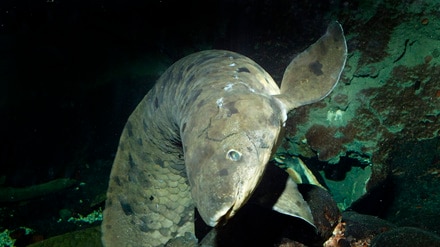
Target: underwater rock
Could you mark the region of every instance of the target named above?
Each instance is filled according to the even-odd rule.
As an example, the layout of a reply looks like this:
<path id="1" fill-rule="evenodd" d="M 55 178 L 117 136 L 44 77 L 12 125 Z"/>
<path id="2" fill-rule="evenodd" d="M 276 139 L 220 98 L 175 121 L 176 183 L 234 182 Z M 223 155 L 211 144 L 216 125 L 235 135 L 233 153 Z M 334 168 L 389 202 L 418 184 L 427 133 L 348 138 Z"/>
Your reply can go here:
<path id="1" fill-rule="evenodd" d="M 378 235 L 382 233 L 397 228 L 392 224 L 379 218 L 369 215 L 363 215 L 353 211 L 347 211 L 342 213 L 342 220 L 333 231 L 333 235 L 324 243 L 323 247 L 358 247 L 369 246 L 373 238 Z"/>
<path id="2" fill-rule="evenodd" d="M 385 246 L 390 247 L 408 247 L 419 246 L 440 247 L 440 236 L 417 228 L 409 227 L 401 227 L 383 233 L 374 238 L 371 243 L 371 247 L 381 247 Z"/>
<path id="3" fill-rule="evenodd" d="M 319 238 L 315 241 L 321 244 L 332 235 L 333 230 L 340 221 L 341 219 L 341 213 L 336 203 L 333 198 L 329 192 L 321 188 L 316 186 L 306 185 L 299 186 L 300 190 L 303 194 L 304 198 L 308 203 L 311 209 L 315 224 L 317 228 Z"/>
<path id="4" fill-rule="evenodd" d="M 379 217 L 384 217 L 388 212 L 388 207 L 392 204 L 394 199 L 395 199 L 394 190 L 395 189 L 390 179 L 385 179 L 383 182 L 375 187 L 371 188 L 362 196 L 353 202 L 351 204 L 346 210 L 352 210 L 361 214 L 372 215 Z"/>
<path id="5" fill-rule="evenodd" d="M 396 226 L 389 222 L 374 216 L 360 214 L 356 212 L 352 211 L 347 211 L 342 213 L 342 221 L 345 222 L 345 231 L 344 233 L 345 241 L 349 242 L 352 246 L 356 246 L 356 244 L 365 243 L 370 243 L 373 238 L 378 235 L 384 232 L 389 231 L 396 228 Z"/>
<path id="6" fill-rule="evenodd" d="M 432 232 L 436 234 L 440 235 L 439 223 L 440 221 L 440 215 L 437 213 L 428 213 L 425 211 L 423 211 L 418 214 L 407 217 L 404 217 L 400 220 L 396 222 L 396 225 L 400 226 L 413 227 Z"/>
<path id="7" fill-rule="evenodd" d="M 440 236 L 428 231 L 413 227 L 398 227 L 387 221 L 373 216 L 359 214 L 353 211 L 348 211 L 343 213 L 343 218 L 341 223 L 336 227 L 332 237 L 328 241 L 324 243 L 324 247 L 361 247 L 365 246 L 378 247 L 404 247 L 423 246 L 436 247 L 440 246 Z"/>

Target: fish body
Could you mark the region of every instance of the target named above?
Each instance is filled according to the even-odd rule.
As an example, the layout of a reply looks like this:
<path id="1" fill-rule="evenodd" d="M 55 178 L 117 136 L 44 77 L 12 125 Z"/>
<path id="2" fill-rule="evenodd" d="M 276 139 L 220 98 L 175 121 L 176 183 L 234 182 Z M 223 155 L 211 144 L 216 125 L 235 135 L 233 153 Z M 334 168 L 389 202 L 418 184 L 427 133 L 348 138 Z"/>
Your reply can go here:
<path id="1" fill-rule="evenodd" d="M 168 240 L 194 232 L 194 208 L 196 206 L 204 222 L 211 226 L 227 222 L 246 202 L 259 183 L 268 163 L 276 148 L 289 111 L 296 107 L 317 101 L 329 94 L 339 79 L 346 57 L 346 45 L 342 30 L 337 22 L 329 26 L 326 34 L 315 44 L 294 59 L 286 70 L 280 89 L 266 71 L 249 58 L 234 52 L 221 50 L 202 51 L 183 58 L 172 65 L 159 79 L 130 116 L 123 130 L 111 173 L 102 228 L 104 246 L 163 246 Z M 293 201 L 304 201 L 298 192 L 289 198 Z M 308 216 L 292 214 L 306 219 Z"/>

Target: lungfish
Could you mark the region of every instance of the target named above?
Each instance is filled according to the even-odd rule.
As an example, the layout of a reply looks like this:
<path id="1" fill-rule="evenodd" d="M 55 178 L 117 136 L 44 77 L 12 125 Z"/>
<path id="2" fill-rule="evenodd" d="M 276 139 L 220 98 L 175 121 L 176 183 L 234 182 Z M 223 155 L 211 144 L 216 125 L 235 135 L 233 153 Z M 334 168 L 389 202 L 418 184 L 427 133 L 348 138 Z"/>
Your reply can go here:
<path id="1" fill-rule="evenodd" d="M 203 221 L 211 227 L 226 222 L 245 204 L 259 183 L 270 159 L 282 138 L 281 134 L 286 121 L 288 112 L 300 106 L 321 100 L 329 94 L 338 82 L 346 60 L 347 48 L 342 29 L 338 22 L 330 24 L 325 34 L 315 43 L 292 60 L 285 71 L 280 88 L 264 69 L 248 57 L 227 50 L 206 50 L 189 55 L 181 59 L 168 68 L 131 114 L 122 132 L 110 177 L 102 226 L 102 241 L 105 246 L 163 246 L 171 239 L 188 234 L 194 234 L 194 207 L 198 210 Z M 275 206 L 275 210 L 311 221 L 310 210 L 299 193 L 280 196 L 299 205 L 300 210 L 293 213 L 285 202 Z M 296 189 L 290 181 L 288 188 Z"/>

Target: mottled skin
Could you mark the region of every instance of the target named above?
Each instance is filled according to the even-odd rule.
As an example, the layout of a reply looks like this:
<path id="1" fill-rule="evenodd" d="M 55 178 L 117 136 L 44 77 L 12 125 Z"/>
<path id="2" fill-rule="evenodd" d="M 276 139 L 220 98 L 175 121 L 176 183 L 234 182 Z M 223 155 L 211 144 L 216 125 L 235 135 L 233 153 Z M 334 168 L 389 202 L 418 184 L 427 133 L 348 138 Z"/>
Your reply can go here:
<path id="1" fill-rule="evenodd" d="M 332 90 L 338 79 L 345 62 L 346 52 L 345 40 L 339 24 L 334 23 L 316 44 L 304 52 L 313 54 L 313 59 L 306 55 L 292 61 L 300 66 L 289 66 L 291 70 L 306 71 L 304 76 L 286 71 L 281 91 L 269 75 L 258 65 L 248 58 L 234 52 L 217 50 L 203 51 L 188 56 L 173 64 L 160 78 L 156 84 L 140 103 L 129 118 L 123 131 L 111 174 L 102 228 L 104 246 L 162 246 L 169 240 L 187 233 L 194 233 L 193 213 L 195 205 L 205 222 L 212 226 L 231 217 L 246 201 L 259 183 L 267 163 L 277 146 L 279 134 L 287 117 L 287 112 L 295 107 L 316 101 L 324 97 Z M 302 87 L 303 95 L 295 94 L 296 83 Z M 304 200 L 295 194 L 293 200 Z M 295 98 L 285 94 L 283 90 L 292 94 Z M 306 64 L 300 63 L 307 60 Z"/>

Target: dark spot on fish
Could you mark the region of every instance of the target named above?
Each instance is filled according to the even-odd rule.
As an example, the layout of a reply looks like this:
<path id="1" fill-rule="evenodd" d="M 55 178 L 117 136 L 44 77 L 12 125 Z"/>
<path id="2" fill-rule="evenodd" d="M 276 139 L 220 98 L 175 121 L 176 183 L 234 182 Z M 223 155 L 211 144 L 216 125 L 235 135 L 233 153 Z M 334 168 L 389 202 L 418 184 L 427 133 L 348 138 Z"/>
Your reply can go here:
<path id="1" fill-rule="evenodd" d="M 133 215 L 134 213 L 134 212 L 130 204 L 121 199 L 119 199 L 121 207 L 125 215 L 130 216 L 128 215 Z"/>
<path id="2" fill-rule="evenodd" d="M 241 68 L 238 68 L 237 72 L 239 73 L 244 72 L 250 73 L 250 70 L 248 68 L 244 67 L 239 67 Z"/>
<path id="3" fill-rule="evenodd" d="M 219 176 L 227 176 L 228 175 L 228 171 L 225 167 L 224 169 L 220 170 L 218 173 Z"/>
<path id="4" fill-rule="evenodd" d="M 113 179 L 116 183 L 118 186 L 122 186 L 122 183 L 119 177 L 120 176 L 116 176 L 114 177 L 113 178 Z"/>
<path id="5" fill-rule="evenodd" d="M 205 104 L 205 100 L 203 99 L 201 100 L 200 101 L 197 105 L 198 109 L 199 108 Z"/>
<path id="6" fill-rule="evenodd" d="M 191 70 L 194 65 L 194 63 L 192 63 L 186 67 L 186 68 L 187 73 L 190 69 Z"/>
<path id="7" fill-rule="evenodd" d="M 137 169 L 136 164 L 131 157 L 131 155 L 130 154 L 129 161 L 130 168 L 129 170 L 127 176 L 128 174 L 128 181 L 130 182 L 134 182 L 138 183 L 139 182 L 138 179 L 141 178 L 139 173 L 140 173 L 139 169 Z"/>
<path id="8" fill-rule="evenodd" d="M 313 62 L 309 64 L 309 68 L 312 72 L 313 73 L 318 76 L 323 75 L 323 73 L 322 69 L 323 65 L 318 61 L 314 61 L 316 62 Z"/>
<path id="9" fill-rule="evenodd" d="M 148 225 L 144 224 L 139 224 L 139 230 L 143 232 L 147 232 L 146 233 L 150 232 L 150 227 L 149 229 Z"/>
<path id="10" fill-rule="evenodd" d="M 194 74 L 193 74 L 186 80 L 185 84 L 186 82 L 186 86 L 187 85 L 192 83 L 194 78 Z"/>
<path id="11" fill-rule="evenodd" d="M 127 129 L 127 133 L 129 137 L 132 137 L 133 135 L 132 129 L 132 125 L 131 122 L 127 121 L 125 128 Z"/>
<path id="12" fill-rule="evenodd" d="M 141 186 L 146 187 L 151 187 L 151 181 L 154 180 L 151 175 L 144 171 L 139 171 L 141 170 L 137 169 L 129 173 L 129 178 L 133 177 L 134 181 Z"/>
<path id="13" fill-rule="evenodd" d="M 230 116 L 239 112 L 237 108 L 235 108 L 235 102 L 230 102 L 226 104 L 224 104 L 224 108 L 228 110 L 227 116 L 230 117 Z"/>
<path id="14" fill-rule="evenodd" d="M 151 201 L 153 201 L 155 199 L 154 196 L 150 196 L 149 199 Z"/>
<path id="15" fill-rule="evenodd" d="M 129 156 L 129 162 L 128 160 L 130 167 L 131 168 L 132 168 L 136 166 L 136 164 L 133 159 L 130 153 Z"/>
<path id="16" fill-rule="evenodd" d="M 265 149 L 269 148 L 269 145 L 265 142 L 264 141 L 262 138 L 260 141 L 260 143 L 259 147 Z"/>
<path id="17" fill-rule="evenodd" d="M 156 110 L 159 106 L 158 98 L 156 97 L 155 96 L 154 105 L 154 106 Z"/>
<path id="18" fill-rule="evenodd" d="M 139 225 L 139 230 L 143 232 L 150 232 L 151 229 L 148 226 L 148 218 L 146 216 L 142 216 L 141 218 L 140 216 L 140 221 L 141 221 Z"/>
<path id="19" fill-rule="evenodd" d="M 251 152 L 253 151 L 252 147 L 247 147 L 247 149 L 250 153 Z"/>
<path id="20" fill-rule="evenodd" d="M 187 103 L 190 103 L 195 102 L 199 95 L 201 94 L 202 90 L 203 89 L 198 89 L 194 91 L 190 94 L 190 95 L 189 99 Z"/>
<path id="21" fill-rule="evenodd" d="M 106 224 L 105 228 L 106 226 L 106 229 L 109 229 L 109 231 L 112 227 L 110 224 Z"/>
<path id="22" fill-rule="evenodd" d="M 163 160 L 159 159 L 156 159 L 155 162 L 157 164 L 161 167 L 163 168 L 164 167 L 164 163 Z"/>
<path id="23" fill-rule="evenodd" d="M 268 120 L 271 126 L 280 126 L 281 122 L 280 124 L 280 120 L 278 116 L 275 112 L 272 112 L 271 116 L 269 118 L 269 120 Z"/>
<path id="24" fill-rule="evenodd" d="M 181 131 L 182 135 L 185 131 L 187 122 L 186 124 L 186 121 L 182 126 Z"/>
<path id="25" fill-rule="evenodd" d="M 187 223 L 187 219 L 186 219 L 183 217 L 182 216 L 177 224 L 177 226 L 180 226 L 178 227 L 182 226 Z"/>
<path id="26" fill-rule="evenodd" d="M 267 78 L 265 78 L 266 83 L 269 84 L 270 84 Z"/>
<path id="27" fill-rule="evenodd" d="M 301 208 L 303 204 L 302 205 L 301 201 L 296 201 L 295 203 L 297 206 Z"/>

